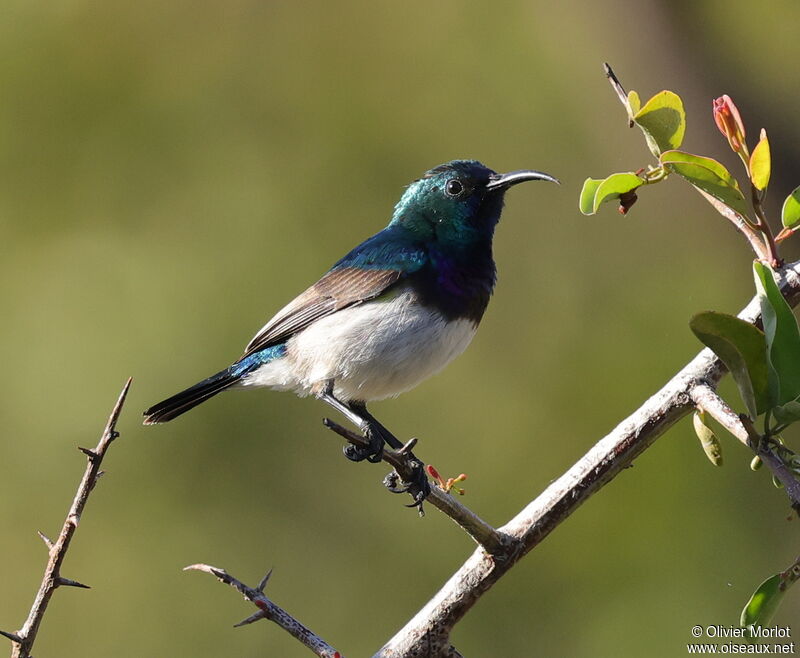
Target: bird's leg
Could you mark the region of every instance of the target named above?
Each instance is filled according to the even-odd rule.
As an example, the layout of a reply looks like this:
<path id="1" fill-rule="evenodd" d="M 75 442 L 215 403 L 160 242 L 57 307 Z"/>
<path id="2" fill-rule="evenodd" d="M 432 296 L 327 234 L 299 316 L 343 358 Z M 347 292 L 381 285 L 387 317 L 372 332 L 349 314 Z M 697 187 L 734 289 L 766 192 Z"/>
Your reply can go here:
<path id="1" fill-rule="evenodd" d="M 408 450 L 404 449 L 404 445 L 368 411 L 363 401 L 342 402 L 333 396 L 334 380 L 328 380 L 322 390 L 315 393 L 316 397 L 330 405 L 356 426 L 370 441 L 369 447 L 364 448 L 348 443 L 343 450 L 346 457 L 353 461 L 362 461 L 366 459 L 372 463 L 379 463 L 383 456 L 384 445 L 388 444 L 392 449 L 403 453 L 413 471 L 412 477 L 405 483 L 394 470 L 384 480 L 385 486 L 394 493 L 409 493 L 414 499 L 414 503 L 410 506 L 419 508 L 430 492 L 430 484 L 424 470 L 424 464 Z"/>
<path id="2" fill-rule="evenodd" d="M 375 431 L 379 432 L 385 442 L 394 450 L 403 451 L 414 473 L 409 482 L 403 482 L 396 471 L 392 471 L 384 480 L 385 486 L 394 493 L 410 493 L 414 499 L 414 506 L 421 507 L 421 503 L 426 499 L 430 492 L 430 484 L 424 470 L 424 464 L 409 451 L 403 450 L 403 444 L 368 411 L 364 402 L 357 401 L 349 404 L 350 408 L 368 423 Z"/>
<path id="3" fill-rule="evenodd" d="M 333 394 L 334 380 L 327 380 L 324 390 L 315 394 L 317 398 L 325 402 L 338 411 L 357 427 L 370 440 L 370 446 L 366 448 L 361 448 L 352 444 L 347 444 L 343 450 L 346 457 L 352 461 L 362 461 L 366 459 L 372 463 L 378 463 L 382 460 L 384 444 L 388 437 L 392 438 L 388 441 L 394 448 L 394 443 L 400 443 L 397 439 L 373 418 L 368 414 L 368 418 L 362 417 L 359 413 L 359 408 L 352 403 L 348 404 L 339 401 Z"/>
<path id="4" fill-rule="evenodd" d="M 380 434 L 388 445 L 397 451 L 403 447 L 403 443 L 400 441 L 367 410 L 366 403 L 359 401 L 353 401 L 349 403 L 349 408 L 367 423 L 372 430 Z"/>
<path id="5" fill-rule="evenodd" d="M 379 463 L 383 456 L 383 448 L 386 443 L 395 450 L 402 447 L 402 443 L 387 429 L 367 411 L 365 403 L 360 401 L 351 401 L 346 405 L 356 417 L 360 418 L 366 429 L 361 429 L 371 442 L 368 454 L 365 449 L 358 448 L 352 444 L 345 447 L 345 454 L 348 458 L 358 461 L 365 458 L 372 463 Z M 377 451 L 373 451 L 375 442 L 381 444 Z"/>

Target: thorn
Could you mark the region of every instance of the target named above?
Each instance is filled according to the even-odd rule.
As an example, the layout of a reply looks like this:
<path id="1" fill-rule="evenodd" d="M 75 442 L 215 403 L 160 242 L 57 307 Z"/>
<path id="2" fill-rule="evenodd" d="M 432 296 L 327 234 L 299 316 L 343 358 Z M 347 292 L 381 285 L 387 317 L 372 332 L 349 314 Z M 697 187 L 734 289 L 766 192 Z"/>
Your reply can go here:
<path id="1" fill-rule="evenodd" d="M 54 545 L 52 541 L 45 535 L 40 531 L 37 531 L 38 536 L 42 539 L 46 546 L 47 546 L 48 550 L 52 550 Z"/>
<path id="2" fill-rule="evenodd" d="M 106 471 L 102 470 L 99 470 L 90 484 L 90 491 L 93 491 L 95 487 L 98 483 L 101 477 L 105 475 Z"/>
<path id="3" fill-rule="evenodd" d="M 418 438 L 411 438 L 408 442 L 401 447 L 397 452 L 398 455 L 406 455 L 411 452 L 418 442 Z"/>
<path id="4" fill-rule="evenodd" d="M 265 610 L 259 610 L 249 617 L 234 625 L 234 627 L 239 627 L 250 624 L 262 619 L 269 619 L 269 613 Z"/>
<path id="5" fill-rule="evenodd" d="M 55 579 L 56 586 L 68 586 L 86 589 L 91 589 L 91 587 L 80 582 L 59 576 Z"/>
<path id="6" fill-rule="evenodd" d="M 79 446 L 77 446 L 77 449 L 88 457 L 92 461 L 96 460 L 98 457 L 97 453 L 90 449 Z"/>
<path id="7" fill-rule="evenodd" d="M 12 641 L 19 644 L 23 644 L 23 638 L 16 634 L 0 630 L 0 634 Z"/>
<path id="8" fill-rule="evenodd" d="M 270 578 L 272 574 L 273 569 L 271 568 L 260 582 L 256 588 L 257 591 L 263 594 L 266 585 Z"/>
<path id="9" fill-rule="evenodd" d="M 259 610 L 249 617 L 236 624 L 234 624 L 234 628 L 239 627 L 253 623 L 261 619 L 267 618 L 267 613 L 263 610 Z"/>

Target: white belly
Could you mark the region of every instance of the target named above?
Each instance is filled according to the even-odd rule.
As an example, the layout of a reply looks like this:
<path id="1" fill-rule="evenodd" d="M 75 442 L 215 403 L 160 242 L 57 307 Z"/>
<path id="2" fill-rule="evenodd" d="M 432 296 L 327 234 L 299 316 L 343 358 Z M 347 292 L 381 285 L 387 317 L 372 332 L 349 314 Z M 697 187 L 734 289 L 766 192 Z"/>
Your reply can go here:
<path id="1" fill-rule="evenodd" d="M 437 311 L 418 305 L 412 290 L 406 289 L 386 299 L 375 300 L 337 312 L 315 322 L 288 341 L 286 356 L 266 364 L 242 380 L 243 385 L 266 386 L 305 395 L 321 388 L 330 380 L 334 380 L 334 396 L 343 401 L 354 400 L 370 401 L 392 397 L 409 390 L 425 379 L 439 371 L 466 348 L 476 331 L 476 324 L 467 318 L 447 322 Z"/>

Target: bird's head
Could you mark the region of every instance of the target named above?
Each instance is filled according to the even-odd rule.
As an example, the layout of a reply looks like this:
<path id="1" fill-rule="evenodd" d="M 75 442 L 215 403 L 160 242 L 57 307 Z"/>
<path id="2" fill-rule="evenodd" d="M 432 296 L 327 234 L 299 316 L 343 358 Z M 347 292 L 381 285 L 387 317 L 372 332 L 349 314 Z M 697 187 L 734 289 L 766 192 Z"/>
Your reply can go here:
<path id="1" fill-rule="evenodd" d="M 538 180 L 558 181 L 548 174 L 531 170 L 514 171 L 506 174 L 499 174 L 475 160 L 456 160 L 438 166 L 430 170 L 421 178 L 410 184 L 396 206 L 391 225 L 402 225 L 423 241 L 433 240 L 443 244 L 464 245 L 480 240 L 490 239 L 501 214 L 505 192 L 512 186 L 525 181 Z"/>

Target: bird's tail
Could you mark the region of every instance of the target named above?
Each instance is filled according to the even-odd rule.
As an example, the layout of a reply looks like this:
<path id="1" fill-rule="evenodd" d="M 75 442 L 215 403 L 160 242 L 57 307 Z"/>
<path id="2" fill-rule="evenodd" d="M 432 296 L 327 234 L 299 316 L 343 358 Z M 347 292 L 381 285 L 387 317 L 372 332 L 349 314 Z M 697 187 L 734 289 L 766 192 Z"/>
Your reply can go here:
<path id="1" fill-rule="evenodd" d="M 144 413 L 144 424 L 148 425 L 167 422 L 182 414 L 226 389 L 238 382 L 246 372 L 242 372 L 233 365 L 192 386 L 148 408 Z"/>
<path id="2" fill-rule="evenodd" d="M 251 372 L 261 366 L 285 355 L 286 351 L 286 345 L 281 343 L 247 356 L 229 367 L 194 385 L 152 406 L 144 412 L 144 424 L 149 425 L 167 422 L 191 409 L 210 398 L 234 385 Z"/>

